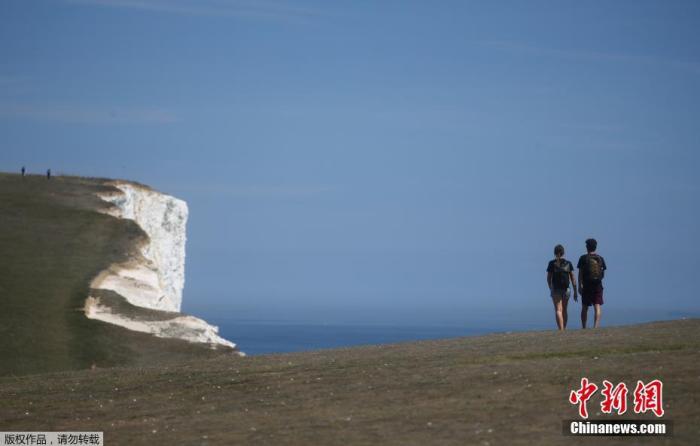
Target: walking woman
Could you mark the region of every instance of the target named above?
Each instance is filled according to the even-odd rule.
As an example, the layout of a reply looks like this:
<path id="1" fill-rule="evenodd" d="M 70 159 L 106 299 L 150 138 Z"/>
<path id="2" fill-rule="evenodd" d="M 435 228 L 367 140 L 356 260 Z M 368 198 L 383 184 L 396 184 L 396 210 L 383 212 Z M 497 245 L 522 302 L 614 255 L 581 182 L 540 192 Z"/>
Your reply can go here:
<path id="1" fill-rule="evenodd" d="M 564 247 L 559 244 L 554 247 L 555 258 L 549 262 L 547 269 L 547 282 L 554 307 L 557 326 L 559 330 L 565 330 L 567 325 L 568 317 L 568 312 L 567 307 L 570 294 L 569 286 L 572 285 L 574 293 L 574 300 L 578 302 L 578 291 L 576 285 L 575 277 L 573 273 L 574 269 L 572 263 L 564 258 Z"/>

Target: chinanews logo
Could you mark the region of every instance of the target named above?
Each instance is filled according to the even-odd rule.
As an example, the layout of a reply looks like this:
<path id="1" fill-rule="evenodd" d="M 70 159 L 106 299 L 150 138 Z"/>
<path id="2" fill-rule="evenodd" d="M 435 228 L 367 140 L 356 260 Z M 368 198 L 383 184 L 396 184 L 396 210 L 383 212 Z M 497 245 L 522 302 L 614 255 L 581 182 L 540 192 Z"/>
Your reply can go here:
<path id="1" fill-rule="evenodd" d="M 571 391 L 568 400 L 570 404 L 577 406 L 580 420 L 564 420 L 563 425 L 563 433 L 567 435 L 672 435 L 672 422 L 666 420 L 662 421 L 648 420 L 588 420 L 589 415 L 588 404 L 591 399 L 599 390 L 602 397 L 600 404 L 600 412 L 604 414 L 612 414 L 623 415 L 628 412 L 628 401 L 629 391 L 627 385 L 623 382 L 615 384 L 607 380 L 603 380 L 601 388 L 584 376 L 580 382 L 580 387 Z M 663 384 L 661 380 L 655 379 L 647 383 L 638 380 L 632 393 L 633 403 L 630 412 L 637 414 L 651 413 L 657 418 L 664 417 L 663 396 Z"/>

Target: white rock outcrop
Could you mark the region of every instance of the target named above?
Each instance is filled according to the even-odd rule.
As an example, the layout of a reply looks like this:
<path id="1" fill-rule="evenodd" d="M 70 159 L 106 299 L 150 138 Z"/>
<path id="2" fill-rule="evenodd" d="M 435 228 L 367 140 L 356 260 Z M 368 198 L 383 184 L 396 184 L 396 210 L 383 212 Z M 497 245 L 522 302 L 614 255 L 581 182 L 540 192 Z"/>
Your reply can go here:
<path id="1" fill-rule="evenodd" d="M 204 320 L 188 315 L 178 315 L 160 320 L 145 320 L 115 312 L 112 308 L 102 303 L 99 297 L 89 296 L 85 303 L 84 311 L 87 317 L 120 326 L 130 330 L 152 334 L 158 337 L 182 339 L 190 342 L 205 343 L 213 347 L 222 346 L 234 349 L 236 345 L 218 335 L 218 327 L 210 325 Z"/>
<path id="2" fill-rule="evenodd" d="M 184 284 L 186 229 L 188 210 L 186 202 L 177 198 L 130 183 L 113 183 L 121 192 L 101 194 L 101 198 L 115 205 L 106 212 L 115 217 L 134 220 L 150 239 L 141 248 L 140 257 L 124 264 L 115 265 L 96 279 L 96 288 L 113 290 L 124 297 L 131 303 L 137 306 L 166 311 L 180 311 Z"/>
<path id="3" fill-rule="evenodd" d="M 114 291 L 134 306 L 163 312 L 164 317 L 157 320 L 140 318 L 133 315 L 118 314 L 111 306 L 103 304 L 99 297 L 89 296 L 85 304 L 85 313 L 87 317 L 122 326 L 132 330 L 150 333 L 160 337 L 180 338 L 193 342 L 200 342 L 234 348 L 235 344 L 220 337 L 217 328 L 196 317 L 179 314 L 169 316 L 167 312 L 180 312 L 184 285 L 186 229 L 189 208 L 184 201 L 137 184 L 120 181 L 109 183 L 119 191 L 100 194 L 100 198 L 114 205 L 104 212 L 117 218 L 133 220 L 149 238 L 139 245 L 139 252 L 126 262 L 112 265 L 96 277 L 91 284 L 92 289 Z"/>

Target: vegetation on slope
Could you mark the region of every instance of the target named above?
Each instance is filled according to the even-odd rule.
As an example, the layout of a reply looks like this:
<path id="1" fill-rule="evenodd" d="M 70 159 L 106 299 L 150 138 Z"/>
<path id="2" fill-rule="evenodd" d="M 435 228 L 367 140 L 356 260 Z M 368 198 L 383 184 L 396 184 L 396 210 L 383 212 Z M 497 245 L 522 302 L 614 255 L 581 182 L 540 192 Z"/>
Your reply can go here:
<path id="1" fill-rule="evenodd" d="M 700 382 L 696 365 L 700 362 L 700 319 L 588 330 L 533 332 L 491 335 L 479 337 L 240 358 L 225 356 L 158 367 L 105 369 L 0 379 L 0 430 L 104 431 L 107 444 L 322 445 L 492 445 L 651 444 L 696 445 L 700 427 Z M 600 386 L 603 379 L 626 383 L 633 391 L 636 381 L 663 380 L 664 420 L 674 421 L 674 436 L 661 438 L 575 438 L 562 435 L 562 420 L 578 418 L 576 407 L 568 403 L 569 392 L 578 388 L 583 375 Z M 655 419 L 653 414 L 636 415 L 631 408 L 625 416 L 601 414 L 599 392 L 589 402 L 590 419 Z"/>
<path id="2" fill-rule="evenodd" d="M 47 180 L 44 176 L 0 174 L 0 375 L 36 373 L 50 371 L 154 362 L 195 354 L 206 355 L 215 354 L 203 346 L 176 340 L 164 340 L 86 318 L 82 310 L 91 280 L 101 271 L 113 263 L 125 260 L 133 250 L 136 242 L 145 235 L 133 221 L 117 219 L 96 211 L 108 205 L 95 194 L 115 190 L 106 180 L 58 176 Z"/>

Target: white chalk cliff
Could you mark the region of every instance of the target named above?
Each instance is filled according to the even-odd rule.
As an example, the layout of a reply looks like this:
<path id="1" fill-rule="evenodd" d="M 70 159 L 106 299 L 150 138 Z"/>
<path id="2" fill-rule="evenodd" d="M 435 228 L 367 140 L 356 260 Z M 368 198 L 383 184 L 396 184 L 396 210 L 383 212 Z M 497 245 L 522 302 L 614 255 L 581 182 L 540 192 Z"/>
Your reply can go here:
<path id="1" fill-rule="evenodd" d="M 183 339 L 192 342 L 206 343 L 213 347 L 221 346 L 235 348 L 235 344 L 220 337 L 217 328 L 196 317 L 180 314 L 184 284 L 185 249 L 188 208 L 184 201 L 133 183 L 119 181 L 110 183 L 119 191 L 100 194 L 101 198 L 113 205 L 104 212 L 117 218 L 133 220 L 143 231 L 148 238 L 139 245 L 139 252 L 126 262 L 112 265 L 96 277 L 91 284 L 92 289 L 114 291 L 134 306 L 151 310 L 159 310 L 162 317 L 140 317 L 134 314 L 120 314 L 114 305 L 108 305 L 98 296 L 89 296 L 85 305 L 85 312 L 88 318 L 99 320 L 157 336 Z"/>

